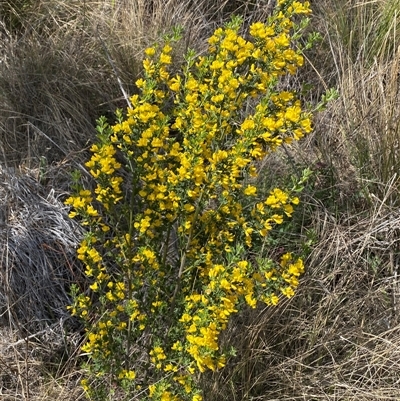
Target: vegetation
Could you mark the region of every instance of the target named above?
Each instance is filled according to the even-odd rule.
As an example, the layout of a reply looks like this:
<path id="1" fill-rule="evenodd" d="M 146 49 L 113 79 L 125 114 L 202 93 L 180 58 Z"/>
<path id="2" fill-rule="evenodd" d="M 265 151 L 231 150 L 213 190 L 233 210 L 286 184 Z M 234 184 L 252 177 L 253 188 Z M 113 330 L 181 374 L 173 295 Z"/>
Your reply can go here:
<path id="1" fill-rule="evenodd" d="M 87 318 L 86 327 L 94 330 L 82 349 L 87 353 L 96 350 L 100 324 L 120 325 L 119 334 L 101 348 L 122 346 L 122 351 L 108 371 L 100 353 L 94 373 L 104 372 L 104 380 L 89 383 L 92 389 L 104 391 L 115 399 L 124 399 L 117 382 L 128 388 L 137 366 L 152 367 L 145 380 L 156 380 L 153 393 L 162 397 L 168 383 L 164 381 L 167 366 L 178 366 L 205 372 L 192 385 L 191 396 L 208 400 L 393 400 L 399 392 L 398 249 L 398 163 L 399 131 L 397 14 L 400 4 L 394 0 L 336 4 L 326 1 L 311 2 L 313 13 L 307 31 L 319 33 L 321 40 L 309 49 L 306 35 L 296 37 L 296 58 L 304 53 L 305 66 L 278 83 L 275 79 L 259 89 L 292 96 L 282 107 L 297 107 L 297 100 L 316 110 L 328 88 L 335 87 L 340 95 L 313 117 L 313 132 L 299 142 L 285 143 L 268 156 L 253 151 L 261 143 L 256 126 L 247 131 L 264 102 L 228 109 L 227 126 L 236 128 L 225 137 L 204 139 L 205 130 L 196 130 L 193 145 L 185 137 L 193 125 L 198 99 L 187 98 L 189 78 L 202 85 L 229 29 L 246 43 L 257 44 L 256 23 L 271 18 L 273 2 L 250 1 L 134 1 L 66 2 L 49 0 L 22 2 L 1 2 L 0 99 L 2 217 L 0 223 L 3 252 L 0 288 L 3 318 L 0 373 L 4 400 L 77 400 L 85 398 L 78 382 L 87 374 L 82 362 L 91 362 L 80 350 L 84 336 L 80 321 L 68 316 L 69 288 L 75 282 L 75 313 Z M 250 212 L 253 205 L 268 200 L 274 188 L 303 188 L 301 194 L 284 194 L 285 202 L 298 203 L 291 219 L 272 228 L 265 243 L 240 229 L 231 253 L 211 254 L 212 264 L 207 265 L 207 245 L 200 216 L 233 205 L 224 194 L 223 184 L 237 162 L 234 135 L 237 129 L 254 136 L 243 150 L 256 168 L 246 162 L 243 175 L 235 176 L 235 205 L 240 204 L 250 224 L 265 223 Z M 201 309 L 185 310 L 189 289 L 210 298 L 207 303 L 218 306 L 224 294 L 237 296 L 233 303 L 247 308 L 245 313 L 229 314 L 231 322 L 218 321 L 215 334 L 223 351 L 236 350 L 232 353 L 203 348 L 195 355 L 182 343 L 185 352 L 172 355 L 159 347 L 165 325 L 176 328 L 174 341 L 184 338 Z M 222 277 L 232 284 L 231 272 L 240 267 L 259 269 L 259 257 L 276 265 L 290 252 L 304 256 L 305 271 L 293 296 L 272 307 L 254 303 L 262 296 L 256 279 L 236 293 L 220 286 Z M 135 143 L 154 121 L 158 121 L 154 136 L 163 139 L 162 150 L 169 158 L 154 162 L 157 176 L 177 174 L 177 159 L 189 158 L 194 144 L 205 143 L 224 159 L 214 161 L 202 146 L 196 159 L 190 159 L 188 178 L 173 180 L 165 193 L 151 181 L 143 152 L 161 148 L 148 141 L 139 155 L 124 136 L 127 123 Z M 142 291 L 137 301 L 150 308 L 141 319 L 123 319 L 129 293 L 145 286 L 137 263 L 145 264 L 157 291 Z M 157 187 L 157 194 L 180 194 L 196 188 L 196 179 L 212 186 L 204 199 L 198 194 L 192 199 L 172 199 L 148 199 Z M 192 225 L 200 232 L 185 265 L 193 275 L 179 274 L 183 250 L 189 251 Z M 307 130 L 307 115 L 301 108 L 287 133 Z M 159 105 L 155 120 L 143 121 L 142 114 L 133 113 L 148 103 Z M 223 217 L 209 236 L 221 243 L 218 232 L 232 234 Z M 152 221 L 161 220 L 164 231 L 145 226 L 150 204 Z M 176 43 L 170 35 L 177 23 L 183 26 L 183 38 Z M 114 123 L 114 111 L 125 108 L 129 101 L 135 123 L 123 112 L 116 112 L 120 120 Z M 200 104 L 204 105 L 220 94 L 212 85 Z M 117 190 L 94 202 L 100 187 Z M 202 314 L 195 334 L 211 326 Z M 164 251 L 150 261 L 139 259 L 160 248 Z M 69 219 L 65 200 L 74 206 L 75 219 Z M 87 296 L 96 315 L 85 314 Z M 305 168 L 314 171 L 307 182 L 301 178 Z M 131 196 L 139 181 L 147 184 L 135 196 Z M 80 180 L 72 183 L 71 173 L 80 170 Z M 149 57 L 142 76 L 142 52 Z M 223 163 L 226 169 L 211 169 L 212 162 Z M 198 259 L 209 276 L 199 275 Z M 97 250 L 102 262 L 87 257 Z M 130 283 L 116 281 L 123 271 Z M 178 271 L 173 282 L 169 273 L 174 266 Z M 97 236 L 103 247 L 87 241 Z M 214 281 L 217 293 L 206 291 Z M 111 164 L 101 163 L 105 151 Z M 176 315 L 164 312 L 170 308 L 179 311 Z M 83 236 L 89 225 L 93 236 Z M 136 360 L 126 362 L 131 350 Z M 110 316 L 115 306 L 121 315 Z M 165 324 L 166 313 L 174 321 Z M 276 116 L 270 108 L 266 115 Z M 311 82 L 310 90 L 302 84 Z"/>
<path id="2" fill-rule="evenodd" d="M 250 41 L 238 35 L 242 22 L 237 16 L 208 39 L 209 49 L 205 55 L 194 57 L 194 50 L 188 50 L 181 72 L 171 77 L 168 70 L 173 61 L 172 52 L 179 33 L 145 50 L 144 77 L 135 81 L 141 94 L 130 96 L 127 112 L 117 111 L 117 123 L 111 127 L 101 118 L 98 123 L 98 142 L 91 147 L 92 157 L 86 164 L 97 185 L 93 191 L 80 187 L 78 176 L 74 195 L 65 201 L 72 206 L 71 218 L 80 217 L 82 227 L 90 227 L 78 250 L 78 257 L 84 264 L 95 299 L 84 292 L 75 295 L 72 311 L 85 321 L 87 342 L 82 349 L 91 356 L 87 366 L 93 377 L 93 384 L 84 379 L 84 386 L 92 398 L 102 400 L 108 398 L 111 383 L 124 390 L 127 399 L 132 397 L 159 400 L 203 400 L 196 378 L 208 370 L 215 371 L 226 366 L 227 352 L 220 350 L 220 335 L 228 326 L 231 315 L 240 311 L 245 303 L 255 309 L 258 301 L 275 306 L 279 293 L 291 298 L 304 270 L 303 261 L 286 252 L 276 261 L 265 256 L 271 230 L 293 214 L 293 205 L 300 203 L 296 193 L 303 180 L 290 190 L 272 188 L 267 196 L 257 194 L 257 164 L 281 146 L 299 139 L 311 131 L 310 114 L 302 111 L 300 102 L 292 92 L 275 90 L 282 76 L 295 73 L 303 63 L 302 48 L 294 50 L 295 42 L 290 35 L 299 35 L 299 27 L 292 22 L 295 16 L 309 13 L 307 6 L 294 3 L 296 7 L 281 4 L 264 24 L 260 22 L 250 25 Z"/>

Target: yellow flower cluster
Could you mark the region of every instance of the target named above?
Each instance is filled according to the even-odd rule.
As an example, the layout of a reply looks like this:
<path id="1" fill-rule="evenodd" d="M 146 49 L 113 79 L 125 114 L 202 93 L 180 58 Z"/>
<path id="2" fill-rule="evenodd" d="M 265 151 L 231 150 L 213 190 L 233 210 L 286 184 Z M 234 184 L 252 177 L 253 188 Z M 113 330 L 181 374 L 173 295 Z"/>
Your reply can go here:
<path id="1" fill-rule="evenodd" d="M 162 365 L 162 360 L 163 362 L 166 358 L 166 356 L 161 346 L 155 346 L 149 353 L 151 362 L 154 364 L 157 369 L 161 369 Z"/>
<path id="2" fill-rule="evenodd" d="M 272 266 L 268 263 L 255 269 L 248 261 L 242 260 L 227 266 L 216 264 L 205 270 L 209 273 L 206 281 L 204 276 L 202 281 L 208 283 L 202 287 L 203 294 L 194 293 L 185 297 L 185 311 L 179 321 L 185 326 L 187 346 L 186 350 L 193 357 L 200 372 L 204 372 L 207 368 L 213 370 L 219 369 L 225 365 L 225 355 L 215 356 L 215 352 L 219 350 L 218 339 L 220 332 L 226 328 L 231 314 L 238 312 L 241 298 L 251 307 L 255 308 L 259 300 L 269 305 L 275 305 L 278 301 L 279 292 L 289 298 L 294 295 L 294 291 L 299 284 L 298 278 L 304 271 L 304 266 L 301 259 L 294 260 L 292 254 L 286 253 L 282 257 L 278 266 Z M 205 275 L 202 271 L 201 276 Z"/>
<path id="3" fill-rule="evenodd" d="M 291 33 L 295 30 L 294 16 L 310 12 L 308 2 L 282 1 L 267 23 L 253 23 L 247 38 L 240 35 L 241 20 L 237 18 L 210 36 L 208 54 L 198 57 L 189 51 L 182 74 L 171 75 L 169 67 L 173 59 L 173 37 L 166 38 L 165 45 L 146 48 L 143 64 L 144 75 L 136 83 L 141 93 L 130 97 L 131 108 L 117 112 L 117 122 L 111 128 L 103 118 L 98 121 L 99 143 L 92 146 L 92 158 L 85 164 L 97 185 L 93 191 L 81 188 L 65 202 L 72 207 L 70 217 L 79 217 L 90 229 L 78 250 L 78 257 L 85 266 L 85 273 L 91 280 L 91 297 L 78 293 L 71 310 L 87 323 L 86 343 L 82 349 L 91 356 L 94 378 L 106 374 L 132 394 L 147 387 L 149 400 L 202 400 L 196 381 L 197 374 L 222 368 L 226 363 L 226 356 L 220 348 L 219 339 L 232 314 L 239 312 L 246 305 L 254 309 L 259 301 L 274 306 L 282 295 L 290 298 L 299 284 L 298 279 L 304 269 L 303 262 L 287 252 L 276 262 L 260 256 L 258 261 L 249 261 L 249 251 L 256 255 L 273 228 L 291 216 L 299 200 L 290 190 L 272 188 L 267 194 L 257 186 L 257 163 L 283 144 L 298 140 L 311 131 L 311 116 L 303 108 L 295 92 L 276 90 L 280 76 L 295 73 L 303 63 L 302 50 L 292 45 Z M 95 400 L 95 390 L 85 386 Z"/>

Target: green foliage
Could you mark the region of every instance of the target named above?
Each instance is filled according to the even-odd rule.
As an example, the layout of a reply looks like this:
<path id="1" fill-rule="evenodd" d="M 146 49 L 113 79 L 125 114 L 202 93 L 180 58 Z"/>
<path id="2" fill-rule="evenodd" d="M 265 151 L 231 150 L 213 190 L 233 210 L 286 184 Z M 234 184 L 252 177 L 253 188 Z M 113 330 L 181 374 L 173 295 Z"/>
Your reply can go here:
<path id="1" fill-rule="evenodd" d="M 98 142 L 91 147 L 92 157 L 86 164 L 97 185 L 93 191 L 75 184 L 75 193 L 65 202 L 73 208 L 69 217 L 78 218 L 88 231 L 78 250 L 78 257 L 85 265 L 85 273 L 92 281 L 91 294 L 75 292 L 72 313 L 82 318 L 86 326 L 86 342 L 82 349 L 89 355 L 88 376 L 82 383 L 92 399 L 101 400 L 113 395 L 128 399 L 200 401 L 202 397 L 198 378 L 204 371 L 221 369 L 225 364 L 228 351 L 220 349 L 219 338 L 228 325 L 231 316 L 247 306 L 255 308 L 259 302 L 274 306 L 281 296 L 292 297 L 304 268 L 302 260 L 287 252 L 275 259 L 265 257 L 264 248 L 271 230 L 292 215 L 299 200 L 297 196 L 309 172 L 287 189 L 273 188 L 264 197 L 255 185 L 259 162 L 281 146 L 298 140 L 311 131 L 311 114 L 302 109 L 296 93 L 277 89 L 281 77 L 295 72 L 303 64 L 302 49 L 295 38 L 301 38 L 301 29 L 294 22 L 297 16 L 310 13 L 308 2 L 281 1 L 267 23 L 253 23 L 247 39 L 240 35 L 241 19 L 236 17 L 227 25 L 216 30 L 209 40 L 208 52 L 202 57 L 189 50 L 180 74 L 172 76 L 170 72 L 174 44 L 179 38 L 179 31 L 145 51 L 144 74 L 136 83 L 141 93 L 130 98 L 131 105 L 126 112 L 118 111 L 116 125 L 110 126 L 104 117 L 98 120 Z"/>
<path id="2" fill-rule="evenodd" d="M 320 111 L 325 110 L 327 104 L 332 101 L 338 99 L 339 95 L 339 93 L 336 88 L 330 88 L 323 94 L 321 100 L 318 104 L 316 108 L 316 111 Z"/>

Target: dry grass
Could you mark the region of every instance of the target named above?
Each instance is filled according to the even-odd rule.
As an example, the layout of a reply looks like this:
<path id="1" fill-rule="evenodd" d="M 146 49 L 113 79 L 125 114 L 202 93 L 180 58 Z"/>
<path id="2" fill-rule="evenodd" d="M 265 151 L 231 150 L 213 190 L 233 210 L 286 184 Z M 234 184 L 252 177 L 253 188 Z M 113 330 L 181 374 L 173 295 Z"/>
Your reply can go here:
<path id="1" fill-rule="evenodd" d="M 225 370 L 205 378 L 206 400 L 324 400 L 331 401 L 398 400 L 400 388 L 399 254 L 399 113 L 399 18 L 400 2 L 396 0 L 316 2 L 313 27 L 321 32 L 324 40 L 308 55 L 309 65 L 293 84 L 311 79 L 315 86 L 308 98 L 317 101 L 324 87 L 337 86 L 340 97 L 315 119 L 315 132 L 298 148 L 290 150 L 296 168 L 311 166 L 316 175 L 306 190 L 302 209 L 298 215 L 300 243 L 313 239 L 306 270 L 296 297 L 273 308 L 252 310 L 236 318 L 225 337 L 238 351 Z M 73 331 L 65 307 L 69 301 L 68 289 L 71 282 L 83 282 L 73 251 L 83 232 L 67 217 L 62 201 L 69 188 L 68 174 L 87 157 L 87 147 L 95 135 L 95 121 L 102 113 L 110 117 L 115 108 L 126 106 L 121 87 L 128 93 L 134 93 L 134 82 L 139 76 L 142 50 L 180 23 L 186 31 L 181 48 L 175 50 L 179 60 L 189 46 L 203 52 L 205 38 L 234 12 L 244 16 L 246 23 L 266 17 L 274 1 L 251 0 L 219 1 L 137 0 L 68 1 L 50 0 L 23 2 L 0 1 L 0 10 L 5 17 L 0 24 L 0 157 L 2 168 L 0 176 L 1 211 L 0 238 L 2 252 L 0 282 L 0 309 L 2 320 L 0 351 L 0 398 L 6 400 L 83 400 L 78 384 L 81 376 L 79 350 L 80 334 Z M 293 172 L 274 159 L 273 173 Z"/>
<path id="2" fill-rule="evenodd" d="M 313 226 L 317 231 L 318 242 L 308 260 L 308 268 L 296 297 L 292 300 L 283 302 L 275 308 L 252 311 L 232 325 L 228 340 L 235 345 L 238 355 L 231 360 L 229 368 L 210 381 L 212 386 L 209 390 L 214 400 L 383 400 L 398 399 L 400 384 L 398 373 L 400 366 L 400 341 L 398 261 L 400 213 L 377 202 L 374 219 L 354 216 L 340 222 L 325 214 L 315 213 Z"/>
<path id="3" fill-rule="evenodd" d="M 79 360 L 77 353 L 79 346 L 79 334 L 67 334 L 66 330 L 61 321 L 47 327 L 39 332 L 21 339 L 20 335 L 11 328 L 2 327 L 0 331 L 1 335 L 0 348 L 0 398 L 5 401 L 19 401 L 23 400 L 42 401 L 58 400 L 62 401 L 83 400 L 83 393 L 79 386 L 79 382 L 82 374 L 78 366 Z"/>
<path id="4" fill-rule="evenodd" d="M 69 287 L 73 282 L 82 283 L 81 269 L 76 265 L 75 250 L 80 241 L 82 230 L 77 223 L 68 218 L 68 211 L 59 198 L 59 194 L 49 187 L 45 188 L 38 180 L 40 172 L 11 169 L 1 169 L 0 176 L 1 210 L 0 232 L 1 250 L 0 299 L 1 304 L 0 317 L 12 327 L 23 333 L 33 333 L 55 321 L 69 318 L 65 306 L 70 302 Z"/>
<path id="5" fill-rule="evenodd" d="M 36 163 L 44 157 L 49 164 L 82 149 L 95 137 L 95 119 L 104 114 L 111 117 L 116 108 L 126 106 L 121 87 L 130 94 L 135 91 L 134 83 L 140 74 L 143 49 L 171 31 L 173 26 L 180 25 L 186 32 L 182 48 L 177 50 L 176 58 L 180 60 L 189 46 L 201 51 L 204 46 L 202 39 L 208 36 L 236 10 L 245 16 L 247 23 L 264 16 L 270 8 L 268 4 L 263 6 L 258 2 L 235 1 L 199 2 L 173 0 L 97 1 L 73 1 L 63 2 L 56 0 L 32 1 L 28 7 L 11 7 L 11 19 L 17 22 L 18 30 L 9 28 L 10 23 L 4 22 L 0 24 L 1 43 L 0 54 L 0 133 L 2 138 L 0 160 L 9 164 Z M 0 10 L 5 8 L 6 1 L 1 1 Z"/>

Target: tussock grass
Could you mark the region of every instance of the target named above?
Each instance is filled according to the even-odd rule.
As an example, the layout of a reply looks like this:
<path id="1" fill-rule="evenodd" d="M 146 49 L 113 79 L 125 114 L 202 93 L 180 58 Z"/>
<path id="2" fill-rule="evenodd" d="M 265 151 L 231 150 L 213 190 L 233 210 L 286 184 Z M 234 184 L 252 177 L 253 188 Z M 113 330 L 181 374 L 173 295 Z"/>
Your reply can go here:
<path id="1" fill-rule="evenodd" d="M 341 77 L 340 87 L 345 88 L 334 112 L 342 117 L 337 127 L 339 136 L 341 135 L 348 154 L 347 158 L 356 169 L 365 186 L 371 187 L 371 192 L 377 191 L 381 195 L 385 190 L 385 185 L 393 180 L 398 188 L 397 175 L 399 164 L 399 115 L 398 70 L 399 54 L 397 50 L 392 59 L 384 64 L 376 62 L 372 68 L 365 68 L 359 65 L 348 68 Z M 393 202 L 397 201 L 393 197 Z"/>
<path id="2" fill-rule="evenodd" d="M 400 33 L 399 28 L 400 24 L 399 11 L 400 4 L 398 0 L 386 0 L 358 1 L 340 0 L 334 3 L 326 1 L 316 2 L 313 6 L 314 11 L 317 16 L 319 27 L 325 34 L 331 52 L 342 63 L 350 62 L 355 63 L 360 63 L 370 67 L 375 60 L 390 59 L 399 45 Z"/>
<path id="3" fill-rule="evenodd" d="M 298 228 L 306 243 L 311 234 L 313 241 L 307 261 L 307 270 L 296 297 L 273 308 L 252 310 L 234 321 L 225 336 L 238 350 L 224 371 L 205 377 L 206 400 L 397 400 L 400 392 L 399 249 L 399 89 L 399 0 L 315 2 L 312 27 L 321 32 L 323 39 L 308 55 L 309 65 L 293 84 L 311 79 L 315 85 L 309 96 L 313 102 L 319 98 L 324 87 L 337 86 L 340 97 L 315 119 L 315 133 L 304 141 L 300 148 L 290 150 L 295 167 L 311 166 L 316 172 L 303 200 L 302 231 Z M 2 320 L 0 347 L 0 395 L 3 400 L 83 400 L 78 384 L 80 377 L 79 334 L 63 323 L 68 317 L 65 307 L 69 302 L 68 288 L 71 282 L 81 280 L 80 270 L 73 251 L 82 233 L 68 218 L 62 200 L 70 185 L 67 177 L 72 168 L 80 168 L 95 133 L 95 120 L 102 114 L 112 117 L 113 110 L 126 105 L 121 86 L 129 94 L 134 92 L 134 82 L 140 75 L 142 50 L 179 23 L 186 30 L 182 47 L 175 50 L 180 61 L 188 46 L 202 52 L 207 37 L 233 13 L 242 14 L 246 24 L 265 17 L 270 11 L 273 1 L 233 1 L 123 0 L 75 1 L 44 0 L 24 2 L 0 1 L 0 160 L 3 167 L 0 176 L 1 212 L 0 239 L 1 245 L 0 304 Z M 278 176 L 294 172 L 277 158 L 268 169 Z"/>
<path id="4" fill-rule="evenodd" d="M 70 285 L 75 282 L 82 283 L 82 273 L 76 262 L 75 249 L 81 238 L 82 230 L 68 218 L 67 210 L 53 189 L 43 187 L 38 180 L 39 171 L 24 171 L 12 169 L 2 169 L 0 173 L 1 215 L 0 227 L 1 257 L 0 292 L 1 318 L 14 329 L 18 329 L 22 333 L 31 333 L 42 329 L 51 323 L 60 319 L 70 319 L 65 307 L 70 301 Z"/>
<path id="5" fill-rule="evenodd" d="M 398 117 L 399 113 L 398 72 L 399 52 L 399 22 L 398 15 L 400 3 L 396 0 L 361 2 L 356 3 L 344 1 L 340 3 L 341 7 L 333 6 L 328 2 L 319 2 L 315 7 L 317 15 L 316 24 L 324 39 L 320 49 L 329 56 L 318 67 L 321 76 L 328 77 L 328 83 L 337 86 L 340 95 L 339 100 L 331 104 L 324 116 L 322 124 L 316 124 L 317 145 L 314 150 L 320 153 L 322 161 L 332 167 L 337 178 L 337 184 L 343 186 L 347 184 L 353 189 L 352 197 L 367 197 L 375 192 L 380 196 L 385 193 L 387 185 L 398 185 L 397 171 L 399 164 L 398 144 L 399 140 Z M 392 191 L 391 197 L 392 203 L 397 201 L 396 193 Z"/>

